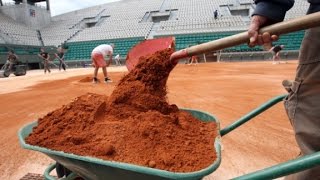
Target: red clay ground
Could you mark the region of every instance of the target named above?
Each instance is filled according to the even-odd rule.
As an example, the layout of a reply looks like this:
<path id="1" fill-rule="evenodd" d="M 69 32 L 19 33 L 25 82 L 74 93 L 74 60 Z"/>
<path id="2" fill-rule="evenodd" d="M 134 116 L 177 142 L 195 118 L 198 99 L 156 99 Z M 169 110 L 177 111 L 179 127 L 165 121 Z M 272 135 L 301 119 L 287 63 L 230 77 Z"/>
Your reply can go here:
<path id="1" fill-rule="evenodd" d="M 172 71 L 168 81 L 168 97 L 170 103 L 174 103 L 181 107 L 203 110 L 215 115 L 221 121 L 221 127 L 224 127 L 273 97 L 285 93 L 281 85 L 282 79 L 293 79 L 297 64 L 295 60 L 287 64 L 273 65 L 269 62 L 231 63 L 209 63 L 196 66 L 179 65 Z M 93 69 L 77 69 L 64 74 L 56 72 L 44 77 L 42 73 L 34 74 L 28 72 L 28 77 L 11 77 L 4 80 L 0 78 L 0 86 L 2 90 L 0 96 L 0 134 L 1 132 L 0 142 L 2 146 L 0 150 L 0 179 L 9 179 L 16 180 L 28 173 L 42 173 L 46 167 L 52 160 L 40 153 L 22 149 L 18 143 L 17 132 L 22 126 L 69 102 L 76 97 L 88 92 L 100 94 L 110 95 L 116 84 L 125 72 L 111 72 L 110 76 L 116 83 L 96 85 L 89 82 L 78 82 L 91 75 Z M 279 104 L 222 138 L 223 149 L 222 156 L 222 162 L 218 170 L 204 179 L 228 179 L 270 166 L 296 157 L 299 153 L 290 124 L 286 116 L 282 103 Z M 21 91 L 22 86 L 38 83 L 40 79 L 46 81 Z M 17 88 L 17 92 L 12 92 Z"/>

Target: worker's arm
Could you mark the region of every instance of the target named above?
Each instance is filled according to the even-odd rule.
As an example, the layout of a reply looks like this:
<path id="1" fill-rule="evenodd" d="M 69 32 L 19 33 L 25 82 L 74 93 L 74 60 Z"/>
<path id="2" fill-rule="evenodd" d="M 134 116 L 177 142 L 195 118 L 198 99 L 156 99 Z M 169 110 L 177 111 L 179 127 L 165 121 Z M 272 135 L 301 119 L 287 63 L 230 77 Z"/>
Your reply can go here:
<path id="1" fill-rule="evenodd" d="M 58 54 L 56 53 L 54 54 L 56 58 L 60 61 L 63 61 L 64 55 L 60 58 Z"/>
<path id="2" fill-rule="evenodd" d="M 91 56 L 92 66 L 95 67 L 96 67 L 96 65 L 93 58 Z"/>
<path id="3" fill-rule="evenodd" d="M 107 61 L 107 66 L 109 66 L 110 65 L 112 61 L 113 53 L 112 53 L 108 56 L 110 56 L 109 59 L 108 63 Z"/>
<path id="4" fill-rule="evenodd" d="M 38 54 L 38 58 L 39 57 L 44 60 L 45 59 L 42 55 L 41 57 L 41 54 Z"/>
<path id="5" fill-rule="evenodd" d="M 268 50 L 269 52 L 273 51 L 274 47 L 273 47 Z"/>
<path id="6" fill-rule="evenodd" d="M 256 7 L 252 15 L 253 16 L 258 15 L 266 17 L 269 20 L 275 23 L 276 22 L 284 21 L 282 20 L 284 19 L 286 12 L 290 9 L 291 9 L 294 4 L 294 0 L 255 0 Z"/>
<path id="7" fill-rule="evenodd" d="M 255 0 L 256 7 L 252 15 L 251 23 L 249 27 L 248 32 L 250 39 L 250 41 L 249 46 L 262 45 L 269 47 L 272 41 L 278 40 L 279 37 L 275 35 L 270 34 L 267 32 L 261 35 L 258 34 L 259 29 L 264 26 L 278 22 L 283 21 L 284 18 L 287 11 L 293 6 L 294 2 L 294 0 Z"/>

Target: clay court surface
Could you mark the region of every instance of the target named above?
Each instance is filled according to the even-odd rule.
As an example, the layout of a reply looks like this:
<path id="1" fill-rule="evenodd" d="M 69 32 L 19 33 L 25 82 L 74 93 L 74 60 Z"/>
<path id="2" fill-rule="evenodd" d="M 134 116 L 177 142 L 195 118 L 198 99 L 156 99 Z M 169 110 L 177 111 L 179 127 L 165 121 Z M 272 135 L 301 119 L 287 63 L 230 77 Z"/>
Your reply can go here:
<path id="1" fill-rule="evenodd" d="M 93 84 L 85 79 L 92 76 L 93 68 L 70 69 L 66 72 L 60 72 L 54 68 L 51 74 L 44 75 L 42 71 L 30 71 L 23 77 L 12 76 L 0 79 L 0 130 L 1 134 L 0 139 L 0 179 L 13 180 L 19 179 L 28 173 L 37 173 L 42 174 L 47 166 L 54 161 L 41 153 L 22 149 L 19 144 L 17 134 L 18 130 L 25 125 L 71 101 L 76 97 L 89 92 L 93 93 L 110 95 L 119 80 L 127 73 L 125 67 L 112 67 L 108 69 L 109 75 L 114 82 L 107 84 Z M 220 122 L 222 128 L 274 97 L 286 93 L 280 82 L 285 79 L 293 79 L 297 65 L 297 61 L 289 61 L 289 63 L 273 65 L 269 62 L 210 63 L 202 64 L 195 66 L 179 65 L 172 71 L 168 81 L 168 99 L 171 104 L 175 104 L 179 107 L 186 107 L 206 111 L 214 115 Z M 299 153 L 294 137 L 292 129 L 281 102 L 259 116 L 222 138 L 223 149 L 222 154 L 222 162 L 218 170 L 204 179 L 228 179 L 283 162 L 296 157 Z M 99 77 L 102 81 L 102 73 Z"/>

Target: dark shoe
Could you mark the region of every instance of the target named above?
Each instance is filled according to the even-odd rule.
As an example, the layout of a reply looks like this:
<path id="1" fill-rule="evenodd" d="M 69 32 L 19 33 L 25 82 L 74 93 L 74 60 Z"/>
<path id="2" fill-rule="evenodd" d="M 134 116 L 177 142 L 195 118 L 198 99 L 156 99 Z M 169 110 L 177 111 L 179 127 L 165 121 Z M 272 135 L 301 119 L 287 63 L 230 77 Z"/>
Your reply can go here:
<path id="1" fill-rule="evenodd" d="M 105 83 L 109 83 L 114 82 L 112 80 L 107 77 L 105 79 Z"/>
<path id="2" fill-rule="evenodd" d="M 95 76 L 93 79 L 93 82 L 91 82 L 95 84 L 99 83 L 99 81 Z"/>

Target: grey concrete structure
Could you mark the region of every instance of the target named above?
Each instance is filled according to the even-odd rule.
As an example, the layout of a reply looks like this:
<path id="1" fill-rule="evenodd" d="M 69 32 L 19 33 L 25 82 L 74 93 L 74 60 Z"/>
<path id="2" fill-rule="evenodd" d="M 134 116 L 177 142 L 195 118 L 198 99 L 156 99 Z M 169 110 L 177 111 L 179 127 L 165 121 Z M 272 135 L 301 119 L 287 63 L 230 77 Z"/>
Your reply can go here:
<path id="1" fill-rule="evenodd" d="M 24 24 L 29 27 L 36 30 L 46 26 L 51 23 L 51 16 L 50 11 L 49 11 L 45 8 L 38 6 L 32 5 L 28 3 L 26 3 L 26 0 L 24 0 L 23 3 L 13 5 L 5 6 L 1 6 L 0 11 L 4 14 L 10 17 L 14 20 L 19 23 Z"/>

